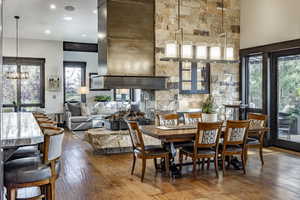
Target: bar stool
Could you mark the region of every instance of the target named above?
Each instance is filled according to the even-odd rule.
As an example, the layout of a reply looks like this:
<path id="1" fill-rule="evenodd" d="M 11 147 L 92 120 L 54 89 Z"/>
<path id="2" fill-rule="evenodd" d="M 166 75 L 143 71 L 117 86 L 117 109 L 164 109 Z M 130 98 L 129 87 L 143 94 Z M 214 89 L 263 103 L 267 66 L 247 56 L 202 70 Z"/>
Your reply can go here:
<path id="1" fill-rule="evenodd" d="M 41 199 L 45 198 L 49 200 L 55 200 L 55 182 L 59 175 L 61 168 L 60 159 L 62 152 L 62 145 L 64 133 L 64 129 L 55 127 L 48 127 L 43 129 L 44 135 L 45 133 L 44 151 L 43 157 L 38 156 L 34 157 L 22 158 L 6 162 L 4 166 L 4 184 L 7 189 L 8 200 L 16 200 L 18 196 L 18 191 L 20 188 L 35 187 L 41 187 L 40 193 L 33 197 L 25 197 L 25 199 Z"/>
<path id="2" fill-rule="evenodd" d="M 32 157 L 33 157 L 37 156 L 41 154 L 40 149 L 42 148 L 43 144 L 40 147 L 36 145 L 34 146 L 29 146 L 21 147 L 15 151 L 11 157 L 10 156 L 9 160 L 13 160 L 21 158 Z M 43 130 L 43 127 L 56 127 L 57 123 L 57 122 L 49 120 L 47 121 L 38 121 L 38 123 L 41 129 Z"/>

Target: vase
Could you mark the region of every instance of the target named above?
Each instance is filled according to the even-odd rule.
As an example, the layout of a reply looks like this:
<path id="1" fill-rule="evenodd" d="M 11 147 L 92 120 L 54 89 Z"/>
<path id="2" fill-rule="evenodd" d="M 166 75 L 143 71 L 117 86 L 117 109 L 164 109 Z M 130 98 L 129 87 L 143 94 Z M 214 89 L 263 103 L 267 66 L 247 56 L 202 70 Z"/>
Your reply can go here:
<path id="1" fill-rule="evenodd" d="M 202 118 L 203 122 L 217 122 L 218 121 L 218 117 L 217 113 L 209 114 L 206 113 L 202 113 Z"/>

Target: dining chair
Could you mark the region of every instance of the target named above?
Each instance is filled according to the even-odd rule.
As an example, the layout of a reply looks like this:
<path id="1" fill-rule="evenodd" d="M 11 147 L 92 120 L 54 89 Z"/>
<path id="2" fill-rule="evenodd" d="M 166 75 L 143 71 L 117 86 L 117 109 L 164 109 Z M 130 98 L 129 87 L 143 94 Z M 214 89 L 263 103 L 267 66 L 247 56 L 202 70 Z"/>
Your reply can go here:
<path id="1" fill-rule="evenodd" d="M 247 163 L 248 153 L 247 155 L 248 149 L 254 148 L 252 149 L 259 149 L 259 153 L 262 166 L 263 164 L 264 166 L 263 151 L 264 138 L 266 131 L 258 130 L 266 127 L 266 125 L 268 116 L 263 114 L 253 113 L 249 113 L 248 116 L 248 120 L 250 120 L 249 130 L 255 130 L 255 135 L 252 134 L 248 136 L 246 147 L 247 147 L 246 156 L 246 161 Z"/>
<path id="2" fill-rule="evenodd" d="M 158 117 L 158 125 L 161 126 L 174 126 L 179 125 L 179 115 L 177 114 L 171 113 L 173 114 L 161 114 L 157 115 Z"/>
<path id="3" fill-rule="evenodd" d="M 198 124 L 198 123 L 203 121 L 202 118 L 202 113 L 185 113 L 184 116 L 184 121 L 186 125 L 194 125 Z"/>
<path id="4" fill-rule="evenodd" d="M 219 176 L 218 171 L 218 160 L 219 144 L 219 140 L 221 133 L 222 126 L 223 122 L 209 123 L 210 122 L 202 123 L 204 122 L 199 122 L 197 126 L 198 126 L 197 131 L 195 138 L 193 147 L 184 147 L 180 150 L 179 154 L 180 168 L 182 168 L 183 158 L 184 155 L 188 157 L 191 157 L 193 162 L 193 171 L 194 177 L 196 174 L 196 163 L 198 159 L 202 159 L 209 158 L 209 162 L 211 157 L 212 158 L 214 159 L 215 170 L 217 178 Z"/>
<path id="5" fill-rule="evenodd" d="M 129 129 L 130 136 L 132 144 L 133 154 L 133 161 L 131 173 L 132 175 L 134 172 L 136 160 L 138 158 L 142 159 L 142 169 L 141 182 L 143 182 L 146 166 L 146 160 L 149 159 L 154 159 L 154 163 L 155 162 L 157 158 L 164 158 L 165 162 L 165 166 L 167 175 L 169 175 L 169 152 L 163 148 L 162 147 L 154 146 L 145 146 L 142 133 L 140 129 L 139 128 L 138 123 L 134 121 L 127 121 L 127 122 Z"/>
<path id="6" fill-rule="evenodd" d="M 7 189 L 7 200 L 25 199 L 40 199 L 55 200 L 55 182 L 59 175 L 61 168 L 60 159 L 62 152 L 62 143 L 64 135 L 64 129 L 56 127 L 48 127 L 43 130 L 45 136 L 43 157 L 38 156 L 34 157 L 22 158 L 14 160 L 9 161 L 4 164 L 4 184 Z M 20 197 L 17 190 L 29 187 L 36 187 L 41 188 L 37 196 L 31 197 Z"/>
<path id="7" fill-rule="evenodd" d="M 242 164 L 242 168 L 245 175 L 246 173 L 245 162 L 246 146 L 246 142 L 248 134 L 248 130 L 250 122 L 249 120 L 235 120 L 237 121 L 232 120 L 228 120 L 227 123 L 225 131 L 223 140 L 223 144 L 221 146 L 222 163 L 223 175 L 225 174 L 225 157 L 228 156 L 230 157 L 234 155 L 239 155 L 241 156 Z M 229 161 L 230 163 L 230 158 Z"/>

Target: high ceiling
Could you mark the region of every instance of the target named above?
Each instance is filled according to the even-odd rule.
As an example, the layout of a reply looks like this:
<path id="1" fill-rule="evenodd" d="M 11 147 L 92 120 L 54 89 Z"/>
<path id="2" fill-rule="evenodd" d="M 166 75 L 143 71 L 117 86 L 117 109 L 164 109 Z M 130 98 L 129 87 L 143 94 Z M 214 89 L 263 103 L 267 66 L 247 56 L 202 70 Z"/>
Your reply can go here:
<path id="1" fill-rule="evenodd" d="M 4 37 L 8 37 L 15 38 L 16 30 L 14 15 L 20 15 L 19 36 L 20 38 L 33 39 L 52 40 L 67 41 L 97 43 L 97 13 L 95 12 L 97 8 L 97 0 L 4 0 Z M 67 11 L 64 6 L 72 6 L 76 9 L 73 11 Z M 73 20 L 69 20 L 70 16 Z"/>

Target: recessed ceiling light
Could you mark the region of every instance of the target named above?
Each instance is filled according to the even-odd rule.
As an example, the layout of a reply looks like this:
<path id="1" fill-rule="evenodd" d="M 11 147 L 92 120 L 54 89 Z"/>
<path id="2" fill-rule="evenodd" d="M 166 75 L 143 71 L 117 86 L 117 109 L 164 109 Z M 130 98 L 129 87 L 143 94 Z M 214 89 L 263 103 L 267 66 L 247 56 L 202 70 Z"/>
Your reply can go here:
<path id="1" fill-rule="evenodd" d="M 67 11 L 70 11 L 71 12 L 75 10 L 75 7 L 71 5 L 68 5 L 63 8 Z"/>
<path id="2" fill-rule="evenodd" d="M 96 14 L 99 12 L 97 10 L 93 10 L 93 13 Z"/>
<path id="3" fill-rule="evenodd" d="M 88 36 L 85 34 L 80 35 L 83 37 L 84 37 Z"/>
<path id="4" fill-rule="evenodd" d="M 50 4 L 50 8 L 51 10 L 55 10 L 56 9 L 56 5 L 54 4 Z"/>
<path id="5" fill-rule="evenodd" d="M 66 15 L 63 19 L 67 21 L 71 21 L 72 19 L 72 17 L 67 16 Z"/>
<path id="6" fill-rule="evenodd" d="M 48 29 L 43 32 L 48 35 L 51 34 L 51 31 Z"/>

